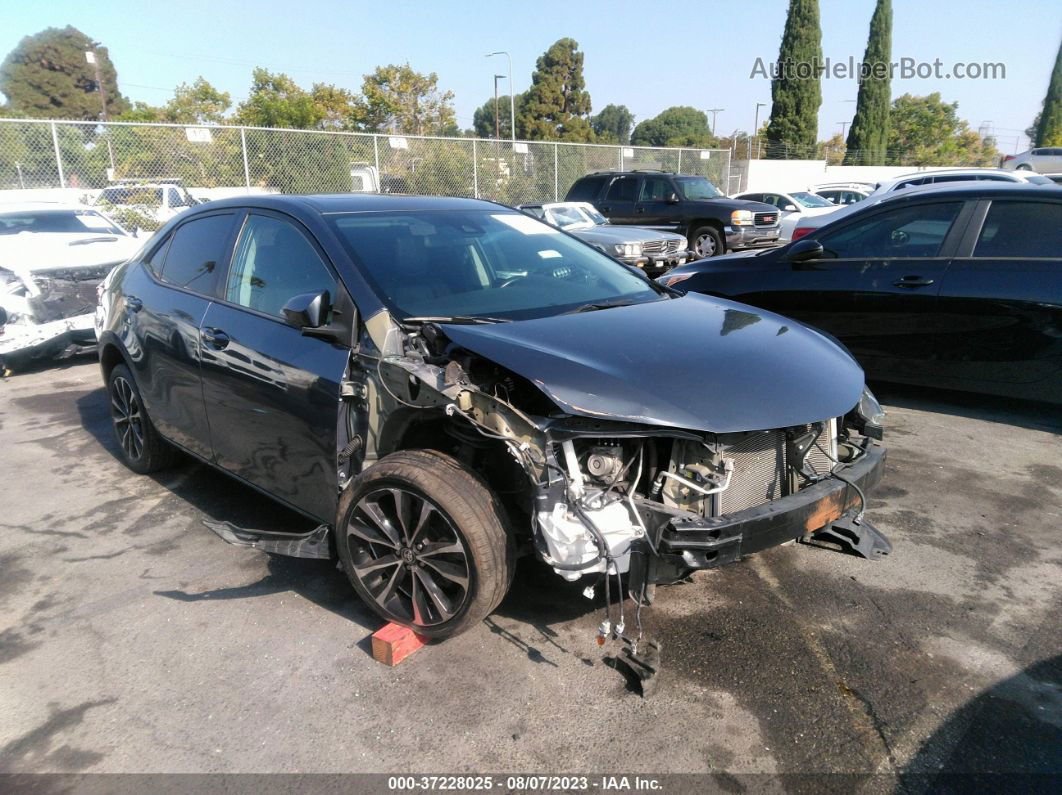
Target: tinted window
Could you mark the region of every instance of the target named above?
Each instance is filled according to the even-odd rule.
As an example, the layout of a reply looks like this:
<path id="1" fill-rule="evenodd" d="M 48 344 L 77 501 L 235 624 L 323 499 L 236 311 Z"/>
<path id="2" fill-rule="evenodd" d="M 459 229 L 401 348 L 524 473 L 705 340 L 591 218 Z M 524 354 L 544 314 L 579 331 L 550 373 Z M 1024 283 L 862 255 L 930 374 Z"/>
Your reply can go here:
<path id="1" fill-rule="evenodd" d="M 577 181 L 568 192 L 567 199 L 573 201 L 591 201 L 596 198 L 605 179 L 601 177 L 592 177 Z"/>
<path id="2" fill-rule="evenodd" d="M 1039 257 L 1062 258 L 1062 204 L 1049 202 L 1006 202 L 994 201 L 991 206 L 982 227 L 974 253 L 974 257 Z"/>
<path id="3" fill-rule="evenodd" d="M 735 197 L 742 200 L 760 202 L 764 201 L 764 195 L 760 193 L 746 193 Z"/>
<path id="4" fill-rule="evenodd" d="M 336 293 L 335 281 L 315 249 L 301 232 L 290 223 L 270 217 L 252 214 L 248 216 L 232 259 L 225 291 L 226 300 L 264 313 L 282 317 L 282 307 L 295 295 L 327 291 L 334 300 Z"/>
<path id="5" fill-rule="evenodd" d="M 619 177 L 612 182 L 607 194 L 606 199 L 612 201 L 635 201 L 637 185 L 637 178 L 631 177 Z"/>
<path id="6" fill-rule="evenodd" d="M 934 184 L 961 181 L 973 181 L 979 178 L 977 175 L 944 175 L 940 176 L 936 176 L 931 178 L 927 178 L 926 182 Z"/>
<path id="7" fill-rule="evenodd" d="M 944 240 L 962 206 L 962 201 L 909 206 L 880 213 L 855 222 L 840 230 L 817 237 L 824 247 L 824 256 L 839 258 L 877 258 L 932 257 L 937 255 Z"/>
<path id="8" fill-rule="evenodd" d="M 204 294 L 213 294 L 225 255 L 233 218 L 231 214 L 209 216 L 193 220 L 180 226 L 172 236 L 160 276 L 163 280 L 177 286 L 188 288 Z"/>
<path id="9" fill-rule="evenodd" d="M 665 178 L 653 177 L 655 178 L 645 178 L 643 182 L 639 197 L 639 201 L 666 201 L 674 191 L 669 180 Z"/>

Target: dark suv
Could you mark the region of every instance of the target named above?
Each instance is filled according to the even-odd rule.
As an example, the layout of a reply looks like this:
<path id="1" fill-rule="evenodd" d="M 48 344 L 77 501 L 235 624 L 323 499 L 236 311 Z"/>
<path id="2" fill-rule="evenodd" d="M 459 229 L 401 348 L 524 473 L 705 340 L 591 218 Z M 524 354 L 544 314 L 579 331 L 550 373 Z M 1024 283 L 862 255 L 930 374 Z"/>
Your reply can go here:
<path id="1" fill-rule="evenodd" d="M 555 227 L 498 204 L 474 200 L 349 194 L 233 198 L 193 208 L 164 226 L 134 259 L 114 269 L 103 285 L 97 321 L 101 363 L 121 454 L 130 468 L 143 474 L 171 463 L 180 448 L 307 516 L 304 533 L 210 524 L 224 540 L 277 554 L 339 559 L 355 590 L 380 615 L 437 638 L 464 630 L 496 608 L 510 584 L 518 554 L 537 555 L 565 579 L 626 575 L 630 592 L 647 598 L 648 589 L 862 514 L 862 494 L 881 477 L 880 413 L 854 360 L 832 340 L 791 320 L 722 300 L 673 292 Z M 604 588 L 610 613 L 623 592 Z M 622 621 L 602 633 L 623 635 Z"/>
<path id="2" fill-rule="evenodd" d="M 669 230 L 685 235 L 690 249 L 700 258 L 720 255 L 727 251 L 777 245 L 780 231 L 779 209 L 768 204 L 728 198 L 705 177 L 654 171 L 609 171 L 593 173 L 578 179 L 567 192 L 566 201 L 589 201 L 614 224 L 627 224 Z"/>

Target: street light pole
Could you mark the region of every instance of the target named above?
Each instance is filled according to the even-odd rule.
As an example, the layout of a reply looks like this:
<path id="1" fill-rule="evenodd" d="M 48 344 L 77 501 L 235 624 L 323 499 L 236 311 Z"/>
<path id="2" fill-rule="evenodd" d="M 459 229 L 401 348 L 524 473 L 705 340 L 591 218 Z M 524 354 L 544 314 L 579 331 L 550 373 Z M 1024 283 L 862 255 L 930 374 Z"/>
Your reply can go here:
<path id="1" fill-rule="evenodd" d="M 510 53 L 506 51 L 498 51 L 487 54 L 485 57 L 491 57 L 499 55 L 505 55 L 508 60 L 508 77 L 510 92 L 511 131 L 511 140 L 515 142 L 515 99 L 514 94 L 515 90 L 513 85 L 512 74 L 512 61 Z"/>
<path id="2" fill-rule="evenodd" d="M 851 123 L 848 121 L 841 121 L 837 123 L 842 126 L 841 135 L 842 139 L 845 139 L 845 134 L 847 125 Z"/>
<path id="3" fill-rule="evenodd" d="M 499 99 L 498 90 L 498 79 L 505 79 L 505 75 L 494 74 L 494 97 L 495 119 L 495 138 L 500 140 L 500 123 L 498 103 Z"/>

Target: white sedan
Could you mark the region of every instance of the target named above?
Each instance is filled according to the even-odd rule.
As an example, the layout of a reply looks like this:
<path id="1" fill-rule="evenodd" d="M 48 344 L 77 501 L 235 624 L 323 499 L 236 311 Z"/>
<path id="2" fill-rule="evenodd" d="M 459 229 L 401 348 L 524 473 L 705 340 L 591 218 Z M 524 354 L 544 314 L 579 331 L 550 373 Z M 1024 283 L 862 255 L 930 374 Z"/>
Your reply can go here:
<path id="1" fill-rule="evenodd" d="M 807 191 L 759 191 L 735 194 L 732 198 L 761 202 L 773 205 L 781 211 L 779 242 L 788 242 L 792 237 L 793 231 L 801 220 L 837 211 L 839 207 L 822 197 Z"/>
<path id="2" fill-rule="evenodd" d="M 84 206 L 37 202 L 0 205 L 0 369 L 19 369 L 34 360 L 61 355 L 71 349 L 76 350 L 95 344 L 94 316 L 97 299 L 96 288 L 114 266 L 129 259 L 143 242 L 99 211 Z"/>

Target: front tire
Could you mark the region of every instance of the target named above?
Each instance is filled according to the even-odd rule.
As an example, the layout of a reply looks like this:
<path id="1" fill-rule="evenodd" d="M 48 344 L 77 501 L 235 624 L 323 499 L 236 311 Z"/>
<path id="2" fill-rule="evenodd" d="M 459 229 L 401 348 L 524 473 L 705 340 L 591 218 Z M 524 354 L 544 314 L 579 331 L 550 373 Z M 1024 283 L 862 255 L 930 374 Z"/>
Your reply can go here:
<path id="1" fill-rule="evenodd" d="M 507 592 L 515 567 L 515 547 L 499 501 L 480 477 L 450 456 L 429 449 L 396 452 L 380 460 L 356 478 L 340 499 L 335 543 L 344 570 L 361 599 L 383 619 L 413 628 L 418 634 L 434 639 L 458 634 L 492 613 Z"/>
<path id="2" fill-rule="evenodd" d="M 691 250 L 695 252 L 698 259 L 708 258 L 725 253 L 725 244 L 719 230 L 712 226 L 703 226 L 698 228 L 689 236 L 688 241 Z"/>
<path id="3" fill-rule="evenodd" d="M 121 460 L 132 470 L 140 474 L 148 474 L 172 466 L 179 459 L 179 452 L 158 434 L 146 412 L 137 386 L 128 368 L 122 364 L 114 367 L 108 378 L 108 393 L 110 398 L 112 425 L 121 453 Z"/>
<path id="4" fill-rule="evenodd" d="M 1021 164 L 1016 167 L 1015 171 L 1016 170 L 1027 171 L 1032 171 L 1032 167 L 1027 164 Z"/>

